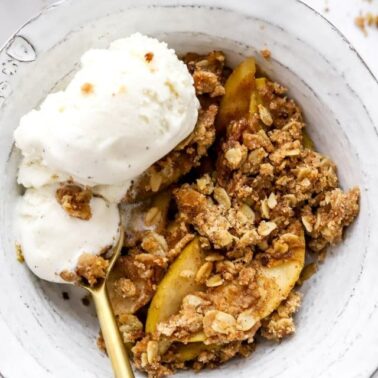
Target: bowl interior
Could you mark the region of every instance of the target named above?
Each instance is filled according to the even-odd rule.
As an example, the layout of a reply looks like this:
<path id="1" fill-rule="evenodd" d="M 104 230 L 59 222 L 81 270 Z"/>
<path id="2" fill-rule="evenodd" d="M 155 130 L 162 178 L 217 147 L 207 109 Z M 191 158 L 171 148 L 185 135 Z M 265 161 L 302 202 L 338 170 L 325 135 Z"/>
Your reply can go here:
<path id="1" fill-rule="evenodd" d="M 95 7 L 91 7 L 88 0 L 66 2 L 45 12 L 30 24 L 26 25 L 0 54 L 1 69 L 0 78 L 0 135 L 1 145 L 0 167 L 3 171 L 3 181 L 1 187 L 1 214 L 0 225 L 2 253 L 0 259 L 4 268 L 0 279 L 1 291 L 0 327 L 8 329 L 6 334 L 20 352 L 27 356 L 24 366 L 14 367 L 14 360 L 5 365 L 5 373 L 10 370 L 13 378 L 22 377 L 32 366 L 40 377 L 65 377 L 69 374 L 84 377 L 111 377 L 111 369 L 106 357 L 98 351 L 95 343 L 98 327 L 93 308 L 83 305 L 84 291 L 64 285 L 58 285 L 40 281 L 14 258 L 13 210 L 21 189 L 15 184 L 19 155 L 13 147 L 12 133 L 22 115 L 38 105 L 47 94 L 64 86 L 77 68 L 81 54 L 89 48 L 105 47 L 113 40 L 138 31 L 164 40 L 179 53 L 190 51 L 204 52 L 216 49 L 225 51 L 230 65 L 234 65 L 246 56 L 254 55 L 263 69 L 273 78 L 288 87 L 290 95 L 297 100 L 303 109 L 309 132 L 319 150 L 329 156 L 336 162 L 342 185 L 345 189 L 359 184 L 363 192 L 360 217 L 348 231 L 344 242 L 333 250 L 319 272 L 300 289 L 305 294 L 302 308 L 297 316 L 297 334 L 279 345 L 263 343 L 249 359 L 233 361 L 217 371 L 207 371 L 203 374 L 216 377 L 238 368 L 238 376 L 285 377 L 299 376 L 310 363 L 314 367 L 306 377 L 318 377 L 330 371 L 348 351 L 348 346 L 355 330 L 351 326 L 352 318 L 359 316 L 357 311 L 350 310 L 367 259 L 372 214 L 369 210 L 370 194 L 363 191 L 371 188 L 371 179 L 366 172 L 364 140 L 358 131 L 363 127 L 368 130 L 374 127 L 364 104 L 356 99 L 356 92 L 346 79 L 343 70 L 338 68 L 337 59 L 331 61 L 316 48 L 298 34 L 272 21 L 268 16 L 278 1 L 270 0 L 263 6 L 250 7 L 243 1 L 245 9 L 228 9 L 203 6 L 174 6 L 168 3 L 152 6 L 142 4 L 134 8 L 121 1 L 97 2 Z M 267 46 L 272 52 L 272 60 L 266 61 L 260 57 L 259 50 Z M 308 17 L 309 9 L 296 2 L 293 11 Z M 67 292 L 70 299 L 64 300 L 61 292 Z M 185 371 L 181 376 L 190 376 Z"/>

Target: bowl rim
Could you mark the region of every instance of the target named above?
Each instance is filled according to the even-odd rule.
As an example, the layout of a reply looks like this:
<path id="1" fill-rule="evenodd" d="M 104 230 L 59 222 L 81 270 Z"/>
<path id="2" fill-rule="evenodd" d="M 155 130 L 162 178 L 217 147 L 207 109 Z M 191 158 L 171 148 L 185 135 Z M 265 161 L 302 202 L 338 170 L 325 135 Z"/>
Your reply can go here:
<path id="1" fill-rule="evenodd" d="M 293 0 L 305 7 L 323 20 L 332 30 L 338 34 L 338 35 L 348 47 L 358 58 L 358 59 L 369 73 L 377 86 L 378 86 L 378 79 L 373 72 L 370 67 L 347 37 L 342 33 L 340 29 L 333 24 L 330 20 L 318 11 L 308 4 L 301 0 Z M 14 39 L 23 29 L 43 15 L 47 12 L 53 9 L 70 2 L 71 0 L 57 0 L 51 4 L 45 5 L 41 7 L 39 11 L 32 16 L 10 35 L 0 47 L 0 54 L 6 49 Z M 176 0 L 177 4 L 183 6 L 190 5 L 190 1 L 182 0 Z M 209 6 L 215 4 L 210 0 L 208 0 Z"/>

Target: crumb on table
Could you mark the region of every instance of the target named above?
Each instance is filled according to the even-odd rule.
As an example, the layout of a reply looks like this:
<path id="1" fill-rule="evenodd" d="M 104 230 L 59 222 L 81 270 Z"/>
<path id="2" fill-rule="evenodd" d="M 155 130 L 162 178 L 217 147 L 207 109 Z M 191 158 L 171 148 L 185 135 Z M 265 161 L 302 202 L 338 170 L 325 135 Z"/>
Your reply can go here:
<path id="1" fill-rule="evenodd" d="M 269 49 L 265 48 L 260 51 L 260 52 L 264 59 L 269 60 L 271 57 L 271 51 Z"/>
<path id="2" fill-rule="evenodd" d="M 16 243 L 15 248 L 16 254 L 16 258 L 18 262 L 23 263 L 24 263 L 25 260 L 24 257 L 21 245 L 18 243 Z"/>
<path id="3" fill-rule="evenodd" d="M 370 12 L 369 12 L 365 14 L 360 14 L 359 16 L 355 17 L 355 24 L 364 34 L 366 36 L 368 35 L 367 31 L 367 27 L 374 28 L 374 27 L 378 29 L 378 14 L 374 14 Z"/>

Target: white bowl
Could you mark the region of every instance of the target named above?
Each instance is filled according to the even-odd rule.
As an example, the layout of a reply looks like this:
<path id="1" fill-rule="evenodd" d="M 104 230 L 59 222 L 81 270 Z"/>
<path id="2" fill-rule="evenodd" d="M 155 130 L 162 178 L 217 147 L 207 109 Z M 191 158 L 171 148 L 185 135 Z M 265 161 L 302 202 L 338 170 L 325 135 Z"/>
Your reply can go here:
<path id="1" fill-rule="evenodd" d="M 362 191 L 361 211 L 357 221 L 348 231 L 344 242 L 334 249 L 316 276 L 303 286 L 304 298 L 303 305 L 297 317 L 297 334 L 279 345 L 265 343 L 250 358 L 231 362 L 216 370 L 201 373 L 210 377 L 230 376 L 267 378 L 326 377 L 371 377 L 378 365 L 378 286 L 375 279 L 378 265 L 378 238 L 373 226 L 377 222 L 378 176 L 377 171 L 378 137 L 378 83 L 356 52 L 337 30 L 316 12 L 299 1 L 266 0 L 262 1 L 188 0 L 185 4 L 172 0 L 97 0 L 73 0 L 62 2 L 45 10 L 19 30 L 0 53 L 0 167 L 2 171 L 0 194 L 1 205 L 0 226 L 1 233 L 0 318 L 0 370 L 6 378 L 37 377 L 111 377 L 110 363 L 94 346 L 98 327 L 93 311 L 81 303 L 83 291 L 39 281 L 15 258 L 12 214 L 19 190 L 15 183 L 18 157 L 13 148 L 12 134 L 21 115 L 33 108 L 51 91 L 62 85 L 76 68 L 81 54 L 88 48 L 107 45 L 112 40 L 139 31 L 165 40 L 179 52 L 220 49 L 226 52 L 233 65 L 245 56 L 253 54 L 267 73 L 290 88 L 290 93 L 302 105 L 309 127 L 310 133 L 319 149 L 337 163 L 342 184 L 346 188 L 359 184 Z M 274 55 L 269 62 L 261 59 L 257 52 L 267 46 Z M 71 297 L 69 301 L 62 300 L 62 291 L 68 291 Z M 183 372 L 180 376 L 190 376 L 191 372 Z"/>

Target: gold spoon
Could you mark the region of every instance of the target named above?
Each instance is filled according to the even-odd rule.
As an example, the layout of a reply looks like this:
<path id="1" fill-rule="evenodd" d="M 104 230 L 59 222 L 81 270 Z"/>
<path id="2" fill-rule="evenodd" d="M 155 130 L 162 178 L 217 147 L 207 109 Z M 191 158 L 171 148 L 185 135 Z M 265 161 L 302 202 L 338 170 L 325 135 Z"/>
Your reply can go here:
<path id="1" fill-rule="evenodd" d="M 113 255 L 109 261 L 109 265 L 106 274 L 105 278 L 100 281 L 93 287 L 92 287 L 80 281 L 79 285 L 87 290 L 91 294 L 94 301 L 100 326 L 105 343 L 107 352 L 112 364 L 114 374 L 116 378 L 134 378 L 134 376 L 130 363 L 129 357 L 127 353 L 116 322 L 109 299 L 106 287 L 106 282 L 110 272 L 113 267 L 115 262 L 119 256 L 123 245 L 124 233 L 121 228 L 119 240 L 113 249 Z"/>

